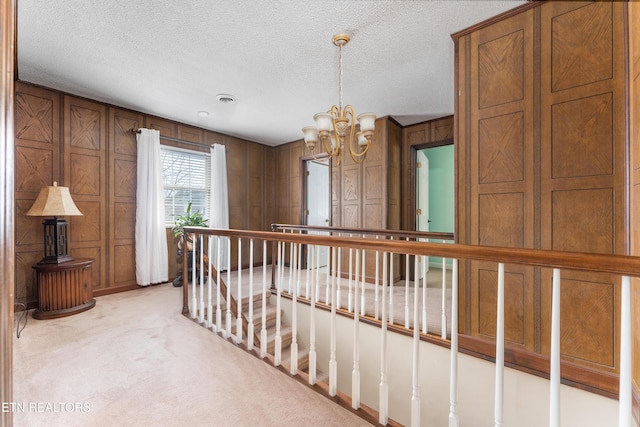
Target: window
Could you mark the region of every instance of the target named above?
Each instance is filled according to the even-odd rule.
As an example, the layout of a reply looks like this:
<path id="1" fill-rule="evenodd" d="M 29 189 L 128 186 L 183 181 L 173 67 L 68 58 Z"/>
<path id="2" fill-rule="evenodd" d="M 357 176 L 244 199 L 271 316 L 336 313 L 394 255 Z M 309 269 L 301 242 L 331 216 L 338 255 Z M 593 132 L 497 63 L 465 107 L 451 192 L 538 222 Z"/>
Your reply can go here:
<path id="1" fill-rule="evenodd" d="M 210 154 L 165 146 L 161 146 L 161 151 L 163 167 L 165 206 L 165 218 L 167 226 L 173 226 L 176 216 L 185 214 L 189 203 L 193 204 L 190 211 L 201 211 L 205 218 L 209 218 L 210 178 Z"/>

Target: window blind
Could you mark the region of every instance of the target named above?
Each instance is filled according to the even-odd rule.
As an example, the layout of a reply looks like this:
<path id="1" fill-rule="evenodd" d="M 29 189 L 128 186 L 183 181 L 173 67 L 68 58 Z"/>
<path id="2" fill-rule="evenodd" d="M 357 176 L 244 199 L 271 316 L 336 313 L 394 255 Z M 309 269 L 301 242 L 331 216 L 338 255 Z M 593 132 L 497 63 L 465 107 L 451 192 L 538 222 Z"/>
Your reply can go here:
<path id="1" fill-rule="evenodd" d="M 205 218 L 209 218 L 210 178 L 210 154 L 164 146 L 161 146 L 161 150 L 163 166 L 163 172 L 165 203 L 165 218 L 168 226 L 173 226 L 176 216 L 185 215 L 190 202 L 192 204 L 191 212 L 201 211 Z"/>

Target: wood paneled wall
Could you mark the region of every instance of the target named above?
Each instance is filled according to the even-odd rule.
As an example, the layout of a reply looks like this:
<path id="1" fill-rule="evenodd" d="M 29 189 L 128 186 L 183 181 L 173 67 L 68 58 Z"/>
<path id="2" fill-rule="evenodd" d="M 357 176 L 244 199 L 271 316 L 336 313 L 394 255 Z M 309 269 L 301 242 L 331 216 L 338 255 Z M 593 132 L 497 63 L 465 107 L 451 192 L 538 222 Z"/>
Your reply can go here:
<path id="1" fill-rule="evenodd" d="M 457 85 L 460 94 L 457 104 L 458 236 L 460 243 L 618 254 L 628 254 L 628 232 L 625 181 L 627 164 L 625 46 L 625 4 L 612 2 L 544 2 L 526 7 L 519 13 L 456 36 Z M 613 277 L 565 272 L 562 281 L 562 359 L 592 372 L 611 374 L 617 372 L 619 284 Z M 530 353 L 549 354 L 550 272 L 545 270 L 506 266 L 505 334 L 508 346 Z M 496 266 L 483 263 L 467 263 L 462 271 L 461 330 L 473 336 L 491 340 L 495 335 Z M 572 380 L 597 387 L 616 387 L 612 377 L 608 385 L 593 378 L 579 378 L 577 374 Z"/>
<path id="2" fill-rule="evenodd" d="M 454 122 L 453 115 L 405 127 L 402 130 L 402 169 L 404 172 L 401 176 L 402 195 L 401 199 L 403 216 L 402 214 L 401 229 L 406 230 L 416 230 L 416 213 L 415 174 L 413 160 L 414 152 L 417 147 L 427 146 L 432 143 L 453 139 L 454 135 Z"/>
<path id="3" fill-rule="evenodd" d="M 208 153 L 210 144 L 219 143 L 226 146 L 229 184 L 230 227 L 267 230 L 274 217 L 274 181 L 272 148 L 259 144 L 62 93 L 18 81 L 15 94 L 15 151 L 16 261 L 15 278 L 16 300 L 34 306 L 37 300 L 34 272 L 31 267 L 43 257 L 42 218 L 24 216 L 42 187 L 56 182 L 70 188 L 71 195 L 84 216 L 70 217 L 69 247 L 71 256 L 96 259 L 93 269 L 93 291 L 96 296 L 135 288 L 135 247 L 134 240 L 136 197 L 136 139 L 131 129 L 145 127 L 161 130 L 161 143 Z M 176 258 L 177 241 L 167 228 L 170 277 L 175 277 L 179 267 Z M 202 148 L 162 138 L 167 137 L 202 144 Z M 248 246 L 243 248 L 242 261 L 245 266 L 249 261 Z M 261 261 L 261 248 L 254 248 L 254 263 Z M 234 244 L 232 255 L 234 269 L 238 254 Z"/>
<path id="4" fill-rule="evenodd" d="M 630 127 L 629 131 L 631 160 L 630 175 L 631 186 L 630 221 L 631 255 L 640 255 L 640 35 L 637 30 L 640 26 L 640 2 L 630 2 L 628 6 L 628 29 L 637 29 L 629 32 L 629 72 Z M 634 417 L 640 424 L 640 362 L 640 332 L 640 279 L 635 278 L 632 283 L 632 324 L 634 364 L 633 371 Z"/>

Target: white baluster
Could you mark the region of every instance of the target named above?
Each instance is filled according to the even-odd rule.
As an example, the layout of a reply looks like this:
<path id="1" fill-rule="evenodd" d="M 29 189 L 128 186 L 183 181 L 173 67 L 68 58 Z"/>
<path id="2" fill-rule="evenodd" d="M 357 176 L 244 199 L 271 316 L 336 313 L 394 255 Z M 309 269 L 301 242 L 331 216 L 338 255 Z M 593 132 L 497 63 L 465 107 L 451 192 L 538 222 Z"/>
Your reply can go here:
<path id="1" fill-rule="evenodd" d="M 428 333 L 427 312 L 427 299 L 428 285 L 426 265 L 427 265 L 428 259 L 425 255 L 422 258 L 422 278 L 423 283 L 422 304 L 422 331 L 424 334 Z"/>
<path id="2" fill-rule="evenodd" d="M 393 300 L 394 296 L 394 253 L 390 253 L 389 256 L 390 257 L 389 264 L 389 304 L 388 311 L 389 322 L 392 326 L 394 323 L 394 304 Z M 393 237 L 390 238 L 393 240 Z"/>
<path id="3" fill-rule="evenodd" d="M 315 323 L 315 307 L 317 296 L 316 291 L 318 275 L 314 281 L 314 275 L 312 278 L 310 293 L 311 294 L 310 311 L 310 337 L 309 360 L 309 366 L 308 370 L 309 374 L 309 384 L 314 385 L 316 382 L 316 364 L 317 366 Z M 311 268 L 315 268 L 314 259 L 315 261 L 316 246 L 312 244 L 311 249 Z"/>
<path id="4" fill-rule="evenodd" d="M 420 343 L 419 312 L 419 300 L 417 297 L 419 294 L 419 268 L 418 257 L 414 256 L 414 299 L 413 333 L 413 357 L 411 411 L 411 425 L 414 427 L 420 427 L 421 409 L 421 402 L 419 380 L 419 365 L 420 358 L 419 347 Z"/>
<path id="5" fill-rule="evenodd" d="M 242 297 L 242 251 L 241 253 L 242 245 L 242 241 L 239 237 L 238 242 L 238 281 L 237 304 L 236 333 L 236 342 L 241 344 L 243 335 L 242 324 L 242 304 L 243 306 Z"/>
<path id="6" fill-rule="evenodd" d="M 297 255 L 297 261 L 296 265 L 298 270 L 296 278 L 296 295 L 300 295 L 301 293 L 301 286 L 300 279 L 302 267 L 302 244 L 298 244 Z"/>
<path id="7" fill-rule="evenodd" d="M 350 314 L 353 310 L 352 285 L 353 286 L 352 268 L 353 264 L 353 249 L 349 247 L 349 252 L 348 283 L 348 294 L 347 309 Z M 352 237 L 352 235 L 349 236 Z"/>
<path id="8" fill-rule="evenodd" d="M 365 260 L 366 260 L 365 252 L 363 249 L 362 254 L 362 268 L 361 289 L 360 302 L 361 306 L 360 311 L 361 315 L 365 315 L 366 314 L 365 303 L 365 296 L 366 274 L 366 264 Z M 356 301 L 358 300 L 356 297 Z"/>
<path id="9" fill-rule="evenodd" d="M 216 281 L 216 325 L 215 329 L 219 334 L 223 329 L 222 324 L 221 297 L 220 285 L 221 279 L 221 254 L 222 250 L 221 246 L 222 244 L 220 236 L 217 236 L 217 251 L 216 258 L 217 256 L 217 261 L 215 266 L 217 274 Z"/>
<path id="10" fill-rule="evenodd" d="M 227 288 L 226 297 L 226 323 L 225 321 L 226 331 L 225 338 L 230 338 L 232 335 L 232 323 L 231 300 L 231 238 L 227 238 L 227 255 L 228 253 L 227 262 L 227 279 L 226 284 L 227 282 L 226 290 Z"/>
<path id="11" fill-rule="evenodd" d="M 260 347 L 260 357 L 265 359 L 267 352 L 267 339 L 268 339 L 266 326 L 267 288 L 267 242 L 265 239 L 263 242 L 263 249 L 262 253 L 263 263 L 262 294 L 262 313 L 261 324 Z M 275 268 L 273 265 L 271 269 Z"/>
<path id="12" fill-rule="evenodd" d="M 341 249 L 339 246 L 337 255 L 338 261 L 337 272 L 338 270 L 337 279 L 336 304 L 337 309 L 341 309 L 341 289 L 342 277 L 341 270 L 342 266 L 341 263 L 342 257 L 341 253 L 342 247 Z"/>
<path id="13" fill-rule="evenodd" d="M 331 256 L 333 262 L 328 265 L 333 265 L 333 272 L 331 282 L 331 296 L 332 300 L 331 309 L 330 346 L 329 377 L 329 392 L 330 396 L 335 396 L 337 393 L 337 372 L 336 349 L 336 270 L 337 266 L 336 261 L 336 248 L 330 247 Z"/>
<path id="14" fill-rule="evenodd" d="M 457 410 L 458 392 L 457 386 L 458 380 L 458 259 L 452 259 L 452 281 L 451 336 L 450 359 L 450 398 L 449 421 L 449 427 L 459 427 L 459 422 Z"/>
<path id="15" fill-rule="evenodd" d="M 305 299 L 310 299 L 310 274 L 312 270 L 311 266 L 312 262 L 311 256 L 311 250 L 308 244 L 307 247 L 307 260 L 308 264 L 306 270 L 305 294 Z"/>
<path id="16" fill-rule="evenodd" d="M 290 294 L 292 293 L 293 279 L 293 270 L 295 270 L 294 262 L 293 257 L 293 248 L 294 244 L 292 241 L 289 248 L 290 252 L 289 257 L 289 272 L 288 289 L 288 293 Z M 292 229 L 292 233 L 293 235 L 293 231 Z"/>
<path id="17" fill-rule="evenodd" d="M 560 290 L 561 286 L 560 275 L 560 270 L 556 268 L 553 269 L 552 292 L 551 327 L 550 373 L 550 404 L 549 427 L 560 427 L 560 307 Z"/>
<path id="18" fill-rule="evenodd" d="M 197 238 L 193 234 L 192 249 L 192 257 L 191 261 L 192 269 L 191 273 L 192 291 L 191 318 L 196 318 L 197 310 L 197 295 L 196 272 L 196 254 Z M 188 256 L 188 245 L 185 241 L 183 248 L 183 256 Z M 185 278 L 187 283 L 188 283 L 188 279 Z"/>
<path id="19" fill-rule="evenodd" d="M 213 324 L 213 315 L 212 292 L 212 278 L 211 259 L 210 259 L 207 266 L 207 315 L 207 320 L 206 324 L 207 328 L 211 328 Z M 211 258 L 213 255 L 213 236 L 209 235 L 207 237 L 208 249 L 208 253 Z"/>
<path id="20" fill-rule="evenodd" d="M 199 323 L 204 323 L 205 319 L 205 312 L 204 289 L 205 286 L 204 281 L 204 271 L 203 267 L 204 263 L 204 235 L 200 234 L 199 237 L 199 263 L 200 267 L 199 274 L 199 314 L 198 319 Z M 196 253 L 194 253 L 195 258 Z"/>
<path id="21" fill-rule="evenodd" d="M 253 261 L 254 243 L 253 239 L 250 239 L 249 258 L 249 303 L 248 314 L 247 337 L 247 348 L 249 351 L 253 350 L 254 344 L 254 335 L 255 327 L 254 323 L 253 290 L 254 283 L 253 276 Z"/>
<path id="22" fill-rule="evenodd" d="M 499 262 L 498 269 L 498 285 L 496 327 L 496 334 L 495 385 L 494 416 L 494 426 L 498 427 L 503 425 L 503 411 L 504 389 L 504 264 Z"/>
<path id="23" fill-rule="evenodd" d="M 320 252 L 321 252 L 318 247 L 315 252 L 315 275 L 316 293 L 315 297 L 316 301 L 320 301 L 320 290 L 321 286 L 320 285 L 319 277 L 320 267 L 319 269 L 320 261 Z M 327 277 L 328 279 L 328 275 L 327 273 Z"/>
<path id="24" fill-rule="evenodd" d="M 290 346 L 290 373 L 295 376 L 298 372 L 298 355 L 297 332 L 297 301 L 298 285 L 293 286 L 292 292 L 292 342 Z M 294 266 L 300 257 L 298 251 L 299 245 L 293 245 L 293 254 Z M 299 283 L 299 278 L 300 272 L 299 268 L 294 268 L 292 273 L 296 275 L 294 283 Z"/>
<path id="25" fill-rule="evenodd" d="M 446 334 L 447 319 L 446 314 L 446 258 L 442 257 L 442 302 L 441 325 L 441 338 L 445 341 L 447 337 Z"/>
<path id="26" fill-rule="evenodd" d="M 410 279 L 409 271 L 410 267 L 410 258 L 408 254 L 405 257 L 405 300 L 404 309 L 405 319 L 404 324 L 406 329 L 409 329 L 410 327 L 409 301 Z M 406 240 L 409 241 L 408 237 Z"/>
<path id="27" fill-rule="evenodd" d="M 388 394 L 387 371 L 387 314 L 386 293 L 388 276 L 387 275 L 387 253 L 383 251 L 383 282 L 381 290 L 382 303 L 381 304 L 381 348 L 380 357 L 381 363 L 380 372 L 381 370 L 379 389 L 379 423 L 385 426 L 388 422 Z"/>
<path id="28" fill-rule="evenodd" d="M 275 338 L 274 361 L 274 366 L 279 366 L 281 363 L 281 302 L 282 282 L 280 279 L 276 285 L 277 292 L 276 299 L 276 329 Z M 279 277 L 282 279 L 282 272 L 283 268 L 282 264 L 283 254 L 281 248 L 284 248 L 285 245 L 278 241 L 278 267 L 280 271 Z"/>
<path id="29" fill-rule="evenodd" d="M 374 295 L 374 317 L 377 321 L 379 318 L 379 255 L 379 251 L 376 251 L 375 262 L 376 260 L 375 267 L 375 274 Z M 376 240 L 378 237 L 376 235 Z"/>
<path id="30" fill-rule="evenodd" d="M 331 263 L 330 261 L 332 249 L 331 247 L 327 247 L 326 278 L 326 289 L 325 302 L 327 305 L 331 304 L 331 293 L 330 295 L 331 289 L 330 281 L 331 273 Z"/>
<path id="31" fill-rule="evenodd" d="M 353 359 L 352 382 L 352 409 L 360 409 L 360 380 L 359 357 L 359 315 L 358 310 L 359 288 L 357 281 L 359 274 L 359 263 L 360 251 L 356 249 L 355 256 L 355 260 L 356 264 L 355 273 L 356 280 L 354 293 L 355 292 L 354 299 L 356 302 L 354 305 L 354 319 L 353 342 Z"/>
<path id="32" fill-rule="evenodd" d="M 630 427 L 633 425 L 632 416 L 632 365 L 631 326 L 631 281 L 629 276 L 623 276 L 621 279 L 621 314 L 620 359 L 619 388 L 619 427 Z"/>

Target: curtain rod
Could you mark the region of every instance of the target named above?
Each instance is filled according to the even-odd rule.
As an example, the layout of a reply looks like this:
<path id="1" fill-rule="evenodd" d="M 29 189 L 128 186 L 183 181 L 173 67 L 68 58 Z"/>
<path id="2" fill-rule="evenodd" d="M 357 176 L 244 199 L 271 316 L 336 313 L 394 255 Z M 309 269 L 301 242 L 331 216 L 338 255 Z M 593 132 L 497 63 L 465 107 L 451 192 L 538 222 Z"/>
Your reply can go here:
<path id="1" fill-rule="evenodd" d="M 160 135 L 160 138 L 171 141 L 184 144 L 191 145 L 203 148 L 209 148 L 210 146 L 208 145 L 190 141 L 183 140 L 171 137 Z M 133 128 L 130 131 L 135 134 L 140 134 L 142 130 Z M 212 147 L 215 144 L 211 144 Z"/>

